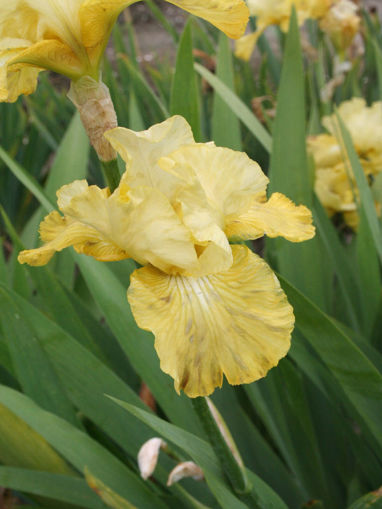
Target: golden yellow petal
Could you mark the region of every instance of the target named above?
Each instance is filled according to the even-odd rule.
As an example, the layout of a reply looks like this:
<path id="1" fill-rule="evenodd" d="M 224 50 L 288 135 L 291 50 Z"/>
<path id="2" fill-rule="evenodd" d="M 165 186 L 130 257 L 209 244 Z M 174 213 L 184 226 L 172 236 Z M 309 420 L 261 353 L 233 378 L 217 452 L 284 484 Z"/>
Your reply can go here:
<path id="1" fill-rule="evenodd" d="M 245 61 L 249 61 L 252 54 L 255 48 L 258 39 L 262 32 L 257 31 L 251 34 L 245 35 L 237 40 L 235 44 L 235 56 Z"/>
<path id="2" fill-rule="evenodd" d="M 137 0 L 84 0 L 79 11 L 79 15 L 81 27 L 82 41 L 87 51 L 88 55 L 94 66 L 98 68 L 100 60 L 107 45 L 111 31 L 119 15 L 124 8 Z"/>
<path id="3" fill-rule="evenodd" d="M 87 72 L 83 63 L 68 45 L 58 40 L 45 40 L 38 42 L 21 52 L 10 61 L 8 65 L 17 64 L 27 64 L 30 66 L 50 70 L 66 76 L 72 79 L 77 79 Z"/>
<path id="4" fill-rule="evenodd" d="M 21 94 L 28 95 L 35 91 L 37 84 L 37 79 L 40 69 L 33 68 L 28 66 L 23 66 L 17 65 L 9 66 L 9 61 L 20 53 L 25 48 L 15 48 L 17 49 L 5 50 L 0 50 L 0 102 L 7 102 L 14 103 Z"/>
<path id="5" fill-rule="evenodd" d="M 114 148 L 126 162 L 126 171 L 121 180 L 121 185 L 126 185 L 130 187 L 147 186 L 153 187 L 158 189 L 171 199 L 179 185 L 179 180 L 158 166 L 158 160 L 171 152 L 184 145 L 194 144 L 194 140 L 191 128 L 185 119 L 180 116 L 174 116 L 161 123 L 157 124 L 142 132 L 137 132 L 124 128 L 116 128 L 105 133 L 105 136 Z"/>
<path id="6" fill-rule="evenodd" d="M 55 252 L 58 252 L 69 246 L 81 245 L 85 242 L 97 242 L 99 237 L 94 229 L 77 222 L 66 222 L 64 217 L 60 223 L 57 217 L 53 218 L 49 215 L 45 220 L 48 225 L 49 232 L 45 233 L 45 228 L 44 221 L 40 227 L 42 237 L 52 239 L 40 248 L 19 252 L 18 260 L 21 264 L 26 263 L 33 266 L 38 266 L 45 265 L 51 259 Z M 54 221 L 57 225 L 56 236 L 52 229 Z"/>
<path id="7" fill-rule="evenodd" d="M 268 201 L 255 201 L 247 212 L 243 214 L 231 223 L 227 225 L 225 232 L 229 238 L 250 239 L 254 239 L 262 236 L 265 234 L 271 237 L 281 236 L 292 242 L 299 242 L 310 239 L 315 235 L 315 229 L 312 223 L 312 215 L 309 209 L 302 205 L 297 206 L 285 196 L 279 193 L 273 193 Z"/>
<path id="8" fill-rule="evenodd" d="M 261 192 L 265 192 L 268 180 L 257 163 L 253 161 L 244 153 L 208 144 L 195 144 L 182 147 L 160 160 L 158 164 L 181 178 L 187 173 L 186 169 L 189 168 L 199 181 L 211 206 L 227 221 L 248 209 L 255 195 Z"/>
<path id="9" fill-rule="evenodd" d="M 249 11 L 244 1 L 240 0 L 166 0 L 189 12 L 210 22 L 230 37 L 236 39 L 243 35 L 249 18 Z"/>
<path id="10" fill-rule="evenodd" d="M 143 329 L 152 331 L 155 336 L 155 347 L 161 362 L 161 369 L 174 377 L 176 391 L 182 390 L 190 397 L 204 396 L 212 393 L 215 387 L 221 387 L 224 374 L 231 385 L 249 383 L 262 377 L 285 356 L 290 346 L 290 337 L 294 322 L 293 312 L 273 272 L 263 260 L 244 246 L 232 246 L 234 262 L 230 269 L 222 273 L 200 278 L 169 276 L 150 266 L 137 270 L 132 274 L 128 297 L 137 324 Z"/>

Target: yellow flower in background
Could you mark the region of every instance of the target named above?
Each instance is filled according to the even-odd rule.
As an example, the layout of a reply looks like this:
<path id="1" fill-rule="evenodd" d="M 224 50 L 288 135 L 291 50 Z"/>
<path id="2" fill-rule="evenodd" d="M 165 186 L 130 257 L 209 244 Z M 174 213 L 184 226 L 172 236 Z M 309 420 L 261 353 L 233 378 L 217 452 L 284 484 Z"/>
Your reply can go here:
<path id="1" fill-rule="evenodd" d="M 236 42 L 235 49 L 236 56 L 244 60 L 249 60 L 259 37 L 264 31 L 268 27 L 272 25 L 278 25 L 285 33 L 288 29 L 293 5 L 296 10 L 299 25 L 303 24 L 306 19 L 317 19 L 325 15 L 334 0 L 247 0 L 248 7 L 251 15 L 256 17 L 256 32 L 243 36 Z"/>
<path id="2" fill-rule="evenodd" d="M 343 51 L 347 49 L 351 44 L 360 27 L 361 19 L 357 14 L 358 6 L 350 0 L 335 0 L 334 4 L 320 21 L 320 28 L 329 35 L 329 36 L 337 50 Z"/>
<path id="3" fill-rule="evenodd" d="M 52 211 L 40 225 L 40 234 L 44 243 L 42 247 L 20 253 L 19 262 L 43 266 L 56 252 L 71 245 L 78 251 L 104 261 L 118 260 L 131 257 L 144 266 L 132 274 L 128 297 L 137 325 L 155 334 L 155 347 L 161 362 L 161 369 L 174 377 L 176 391 L 183 390 L 190 398 L 211 394 L 216 386 L 221 386 L 224 374 L 230 384 L 249 383 L 262 377 L 288 352 L 294 321 L 293 312 L 273 272 L 261 258 L 242 245 L 230 245 L 228 239 L 253 239 L 267 234 L 272 237 L 281 235 L 294 242 L 310 239 L 314 234 L 310 211 L 302 205 L 296 206 L 282 194 L 274 193 L 268 201 L 265 194 L 268 180 L 258 165 L 243 153 L 208 144 L 195 144 L 190 127 L 182 117 L 176 116 L 141 133 L 122 128 L 111 129 L 105 136 L 126 162 L 126 171 L 114 193 L 79 180 L 58 190 L 58 206 L 63 215 Z"/>
<path id="4" fill-rule="evenodd" d="M 0 5 L 0 101 L 14 102 L 20 94 L 30 94 L 36 89 L 38 73 L 43 69 L 48 69 L 64 75 L 75 81 L 84 76 L 98 80 L 100 63 L 113 26 L 120 12 L 137 0 L 10 0 Z M 212 23 L 232 38 L 237 38 L 244 32 L 248 17 L 248 10 L 243 0 L 168 0 L 173 4 Z"/>
<path id="5" fill-rule="evenodd" d="M 345 221 L 351 228 L 356 229 L 358 225 L 358 216 L 356 203 L 359 195 L 354 175 L 349 174 L 350 164 L 344 157 L 338 133 L 338 128 L 335 115 L 323 117 L 322 123 L 330 134 L 323 134 L 308 138 L 308 149 L 314 159 L 316 169 L 315 174 L 315 190 L 321 202 L 329 214 L 342 213 Z M 368 107 L 365 100 L 361 98 L 354 98 L 341 104 L 338 108 L 338 112 L 350 134 L 362 166 L 372 188 L 377 177 L 382 173 L 382 102 L 377 102 Z M 379 197 L 375 203 L 379 215 L 381 207 Z"/>

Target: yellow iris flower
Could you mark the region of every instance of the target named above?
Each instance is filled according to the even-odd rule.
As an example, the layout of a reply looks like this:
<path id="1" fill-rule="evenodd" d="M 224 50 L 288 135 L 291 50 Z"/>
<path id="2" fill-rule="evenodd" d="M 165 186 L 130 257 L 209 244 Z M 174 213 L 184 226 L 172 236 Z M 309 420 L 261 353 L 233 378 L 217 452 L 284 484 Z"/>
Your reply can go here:
<path id="1" fill-rule="evenodd" d="M 328 34 L 334 45 L 340 52 L 348 48 L 351 44 L 360 27 L 361 19 L 357 14 L 358 6 L 350 0 L 336 0 L 331 8 L 320 21 L 320 28 Z"/>
<path id="2" fill-rule="evenodd" d="M 88 185 L 86 181 L 76 181 L 58 190 L 58 206 L 63 215 L 54 210 L 40 225 L 40 235 L 45 245 L 36 249 L 21 252 L 18 261 L 32 265 L 42 265 L 48 262 L 55 252 L 72 245 L 76 251 L 103 261 L 119 260 L 131 257 L 144 266 L 132 274 L 128 297 L 137 325 L 155 334 L 155 347 L 161 362 L 161 369 L 174 377 L 176 391 L 182 390 L 191 397 L 208 395 L 222 383 L 223 373 L 230 384 L 249 383 L 262 377 L 288 352 L 294 321 L 293 312 L 272 270 L 262 259 L 243 245 L 229 245 L 229 239 L 254 239 L 266 234 L 272 237 L 280 235 L 296 243 L 310 238 L 315 234 L 310 211 L 302 205 L 296 206 L 282 194 L 274 193 L 267 201 L 266 192 L 268 180 L 258 165 L 244 154 L 210 144 L 195 144 L 190 127 L 182 117 L 176 116 L 141 133 L 118 127 L 105 135 L 126 162 L 126 170 L 117 189 L 111 195 L 108 190 Z"/>
<path id="3" fill-rule="evenodd" d="M 100 62 L 114 24 L 120 12 L 137 0 L 10 0 L 0 5 L 0 101 L 14 102 L 20 94 L 30 94 L 36 89 L 38 72 L 43 69 L 48 69 L 67 76 L 74 81 L 86 75 L 98 81 Z M 243 0 L 167 0 L 175 5 L 212 23 L 232 38 L 237 38 L 244 32 L 248 17 L 248 10 Z"/>
<path id="4" fill-rule="evenodd" d="M 329 214 L 342 213 L 345 221 L 351 228 L 356 229 L 358 225 L 358 216 L 356 202 L 358 198 L 358 192 L 356 182 L 353 176 L 348 174 L 349 162 L 345 160 L 338 136 L 338 128 L 335 115 L 324 117 L 322 123 L 329 133 L 308 138 L 308 148 L 314 159 L 316 169 L 315 176 L 315 190 L 321 202 Z M 371 185 L 382 170 L 382 102 L 377 102 L 368 108 L 365 100 L 361 98 L 354 98 L 341 104 L 338 108 L 338 112 L 349 132 L 363 168 Z M 377 211 L 380 215 L 380 202 L 375 202 Z"/>
<path id="5" fill-rule="evenodd" d="M 244 60 L 249 60 L 259 37 L 269 25 L 278 25 L 285 33 L 288 29 L 293 5 L 296 10 L 299 26 L 307 19 L 318 19 L 326 13 L 334 0 L 247 0 L 249 10 L 251 15 L 256 17 L 256 22 L 257 28 L 254 33 L 243 36 L 236 42 L 235 51 L 236 56 Z"/>

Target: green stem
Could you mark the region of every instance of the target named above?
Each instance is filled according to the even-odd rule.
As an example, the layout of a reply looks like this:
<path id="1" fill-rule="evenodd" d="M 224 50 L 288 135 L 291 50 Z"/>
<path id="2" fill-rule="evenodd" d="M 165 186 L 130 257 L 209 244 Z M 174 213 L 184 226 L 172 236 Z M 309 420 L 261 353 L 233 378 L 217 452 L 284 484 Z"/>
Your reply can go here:
<path id="1" fill-rule="evenodd" d="M 106 183 L 109 188 L 111 193 L 117 188 L 120 182 L 120 177 L 121 177 L 118 165 L 117 159 L 113 159 L 106 162 L 104 161 L 100 161 L 101 163 L 102 170 Z"/>
<path id="2" fill-rule="evenodd" d="M 206 432 L 212 446 L 219 460 L 221 465 L 233 488 L 238 494 L 242 495 L 248 493 L 251 488 L 246 475 L 245 467 L 240 465 L 232 453 L 230 448 L 222 434 L 207 404 L 206 398 L 202 397 L 192 398 L 193 406 Z"/>

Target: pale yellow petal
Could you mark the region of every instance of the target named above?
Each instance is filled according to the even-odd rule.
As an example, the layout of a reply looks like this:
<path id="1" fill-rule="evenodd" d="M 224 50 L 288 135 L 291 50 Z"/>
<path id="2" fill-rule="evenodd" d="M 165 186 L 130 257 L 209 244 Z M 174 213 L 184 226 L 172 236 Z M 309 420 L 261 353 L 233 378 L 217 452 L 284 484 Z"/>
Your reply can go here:
<path id="1" fill-rule="evenodd" d="M 322 204 L 328 211 L 331 214 L 338 212 L 351 211 L 355 211 L 356 207 L 354 191 L 356 191 L 355 182 L 353 182 L 353 187 L 349 178 L 344 164 L 339 164 L 334 167 L 324 168 L 316 170 L 315 177 L 315 191 Z"/>
<path id="2" fill-rule="evenodd" d="M 337 140 L 334 136 L 327 134 L 322 134 L 315 136 L 310 136 L 307 141 L 308 151 L 313 157 L 316 168 L 333 166 L 342 161 L 342 153 L 341 148 Z"/>
<path id="3" fill-rule="evenodd" d="M 176 196 L 175 207 L 182 222 L 187 228 L 191 232 L 193 240 L 197 246 L 199 267 L 193 271 L 192 275 L 203 275 L 222 271 L 228 269 L 232 263 L 232 252 L 227 238 L 223 230 L 224 224 L 224 219 L 218 211 L 209 205 L 207 198 L 198 180 L 195 177 L 192 184 L 186 185 L 180 189 Z"/>
<path id="4" fill-rule="evenodd" d="M 310 239 L 315 235 L 315 229 L 312 223 L 312 215 L 309 209 L 302 205 L 297 206 L 285 196 L 279 193 L 273 193 L 268 201 L 255 201 L 247 212 L 240 216 L 231 223 L 227 225 L 225 232 L 229 238 L 250 239 L 254 239 L 262 236 L 265 234 L 271 237 L 281 236 L 292 242 L 299 242 Z"/>
<path id="5" fill-rule="evenodd" d="M 66 213 L 67 209 L 70 205 L 71 200 L 75 197 L 81 195 L 87 191 L 89 186 L 86 180 L 76 180 L 68 184 L 63 186 L 56 192 L 57 198 L 57 203 L 60 210 L 64 213 Z"/>
<path id="6" fill-rule="evenodd" d="M 190 397 L 204 396 L 212 393 L 215 387 L 221 387 L 224 374 L 230 384 L 250 383 L 262 377 L 285 356 L 290 346 L 290 337 L 294 322 L 293 312 L 273 272 L 264 261 L 244 246 L 233 246 L 234 262 L 230 269 L 222 273 L 200 278 L 169 276 L 150 266 L 135 271 L 132 276 L 128 296 L 138 326 L 155 333 L 155 347 L 161 362 L 161 369 L 174 378 L 176 391 L 182 390 Z"/>
<path id="7" fill-rule="evenodd" d="M 114 201 L 113 216 L 113 237 L 119 245 L 125 246 L 133 258 L 141 264 L 149 263 L 168 273 L 187 272 L 192 272 L 197 265 L 197 258 L 191 234 L 187 228 L 183 225 L 166 197 L 159 190 L 148 188 L 139 188 L 129 191 L 130 202 L 126 203 Z M 122 212 L 124 206 L 127 212 Z"/>
<path id="8" fill-rule="evenodd" d="M 338 113 L 351 135 L 355 147 L 360 157 L 368 159 L 373 158 L 382 154 L 382 101 L 376 102 L 369 107 L 363 98 L 354 98 L 340 104 L 338 108 Z M 335 115 L 323 117 L 322 122 L 326 129 L 334 136 L 340 139 L 339 129 Z"/>
<path id="9" fill-rule="evenodd" d="M 88 186 L 86 181 L 77 181 L 62 188 L 57 194 L 59 207 L 67 217 L 95 230 L 98 242 L 96 246 L 91 243 L 75 247 L 82 252 L 100 258 L 106 250 L 108 256 L 107 245 L 111 245 L 125 253 L 125 257 L 130 257 L 142 264 L 150 263 L 164 271 L 171 273 L 176 272 L 193 271 L 197 265 L 197 257 L 191 234 L 181 221 L 165 196 L 156 189 L 142 187 L 129 190 L 123 197 L 117 192 L 110 196 L 107 189 L 101 189 L 96 186 Z"/>
<path id="10" fill-rule="evenodd" d="M 257 163 L 253 161 L 244 153 L 208 144 L 195 144 L 182 147 L 159 161 L 160 165 L 180 177 L 187 174 L 194 174 L 199 181 L 211 206 L 215 209 L 228 221 L 247 209 L 256 194 L 265 191 L 268 180 Z M 187 168 L 191 168 L 192 172 L 186 171 Z"/>
<path id="11" fill-rule="evenodd" d="M 249 18 L 249 11 L 244 1 L 240 0 L 166 0 L 189 12 L 210 22 L 230 37 L 236 39 L 243 35 Z"/>
<path id="12" fill-rule="evenodd" d="M 182 146 L 194 143 L 194 139 L 191 128 L 185 119 L 180 116 L 174 116 L 161 123 L 157 124 L 142 132 L 137 132 L 124 128 L 117 128 L 106 132 L 105 136 L 114 148 L 126 162 L 126 171 L 121 180 L 121 185 L 127 184 L 129 187 L 150 186 L 158 189 L 171 199 L 179 185 L 179 179 L 168 173 L 158 166 L 157 162 L 162 157 Z"/>

